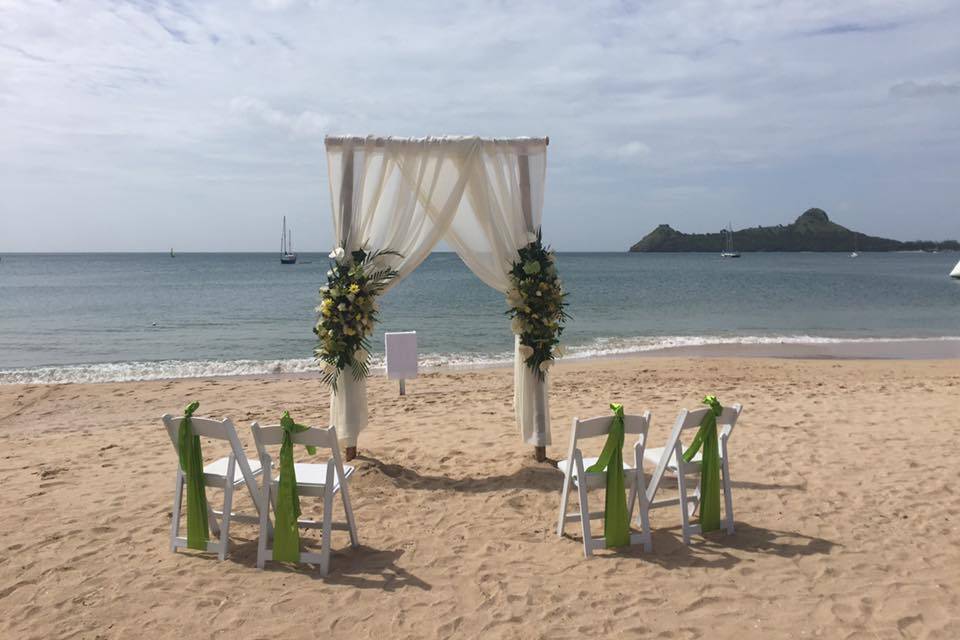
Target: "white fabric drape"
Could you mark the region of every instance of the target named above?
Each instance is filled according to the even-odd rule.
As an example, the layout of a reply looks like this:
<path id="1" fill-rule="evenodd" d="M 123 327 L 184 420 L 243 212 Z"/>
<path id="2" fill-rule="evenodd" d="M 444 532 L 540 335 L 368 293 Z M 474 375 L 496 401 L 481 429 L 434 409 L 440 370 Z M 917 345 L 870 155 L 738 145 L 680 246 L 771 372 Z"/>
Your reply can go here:
<path id="1" fill-rule="evenodd" d="M 531 240 L 541 222 L 546 164 L 546 139 L 482 140 L 478 138 L 425 138 L 415 139 L 328 137 L 326 141 L 335 238 L 348 253 L 361 247 L 373 250 L 394 249 L 404 257 L 387 259 L 400 273 L 391 286 L 405 278 L 426 258 L 440 239 L 445 239 L 467 265 L 483 282 L 504 293 L 509 287 L 509 270 L 519 250 Z M 525 441 L 540 447 L 550 443 L 548 387 L 515 356 L 515 404 L 517 420 Z M 354 381 L 349 372 L 343 372 L 336 392 L 331 392 L 331 420 L 347 446 L 355 446 L 357 436 L 367 423 L 366 381 Z"/>
<path id="2" fill-rule="evenodd" d="M 546 165 L 546 144 L 500 144 L 485 141 L 479 159 L 472 164 L 465 196 L 445 237 L 471 271 L 487 284 L 505 294 L 511 287 L 509 272 L 520 248 L 534 240 L 541 224 Z M 520 342 L 516 337 L 514 353 L 514 405 L 516 417 L 524 441 L 535 446 L 545 446 L 551 443 L 548 395 L 548 373 L 541 379 L 524 363 L 519 351 Z"/>

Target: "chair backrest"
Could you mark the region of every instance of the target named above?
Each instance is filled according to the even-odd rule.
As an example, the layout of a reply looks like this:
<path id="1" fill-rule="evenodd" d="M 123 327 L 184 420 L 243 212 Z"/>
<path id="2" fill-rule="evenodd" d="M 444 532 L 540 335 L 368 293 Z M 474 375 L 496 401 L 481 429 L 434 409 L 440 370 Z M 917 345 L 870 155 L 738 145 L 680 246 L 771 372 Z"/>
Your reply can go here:
<path id="1" fill-rule="evenodd" d="M 573 417 L 573 422 L 568 457 L 572 464 L 579 440 L 608 435 L 613 422 L 613 415 L 607 415 L 581 420 L 577 417 Z M 646 437 L 649 427 L 651 415 L 650 411 L 645 411 L 642 415 L 624 414 L 624 429 L 625 435 L 637 435 L 638 438 L 634 446 L 635 456 L 636 456 L 635 465 L 639 465 L 643 455 L 643 449 L 646 444 Z M 625 438 L 625 446 L 629 444 Z"/>
<path id="2" fill-rule="evenodd" d="M 718 436 L 723 437 L 729 437 L 734 427 L 742 409 L 741 405 L 738 403 L 724 408 L 721 414 L 717 419 Z M 677 431 L 677 435 L 684 430 L 698 427 L 706 414 L 710 409 L 705 407 L 691 411 L 683 410 L 677 420 L 674 429 L 677 430 L 679 424 L 679 431 Z"/>
<path id="3" fill-rule="evenodd" d="M 230 442 L 235 454 L 242 450 L 235 428 L 229 418 L 225 418 L 221 421 L 211 418 L 191 417 L 191 426 L 194 434 L 202 437 Z M 162 420 L 175 449 L 178 451 L 179 431 L 182 416 L 173 416 L 164 413 Z"/>
<path id="4" fill-rule="evenodd" d="M 575 417 L 573 423 L 573 437 L 578 440 L 599 436 L 604 436 L 608 434 L 613 422 L 613 415 L 595 417 L 583 420 Z M 624 414 L 624 428 L 625 434 L 645 435 L 648 429 L 651 413 L 648 411 L 641 415 Z"/>
<path id="5" fill-rule="evenodd" d="M 680 411 L 657 466 L 653 473 L 648 489 L 648 496 L 652 499 L 672 458 L 677 460 L 678 471 L 682 474 L 682 454 L 684 449 L 681 437 L 683 431 L 698 428 L 704 417 L 710 409 L 704 407 L 691 411 L 684 409 Z M 732 405 L 723 407 L 723 411 L 717 419 L 718 435 L 722 443 L 728 440 L 742 410 L 742 405 L 737 403 Z"/>
<path id="6" fill-rule="evenodd" d="M 331 455 L 340 467 L 339 448 L 335 427 L 331 426 L 327 428 L 312 427 L 304 431 L 292 434 L 292 440 L 294 444 L 330 449 Z M 265 469 L 271 458 L 266 447 L 280 445 L 283 439 L 284 431 L 280 425 L 266 425 L 262 426 L 257 422 L 253 422 L 251 428 L 257 450 Z"/>

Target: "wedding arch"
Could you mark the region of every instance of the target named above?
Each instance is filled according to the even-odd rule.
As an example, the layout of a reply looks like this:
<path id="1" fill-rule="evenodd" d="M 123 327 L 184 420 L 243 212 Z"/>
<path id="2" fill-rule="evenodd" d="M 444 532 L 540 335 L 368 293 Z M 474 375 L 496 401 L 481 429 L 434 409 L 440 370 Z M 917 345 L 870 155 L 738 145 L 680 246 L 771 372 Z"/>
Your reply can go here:
<path id="1" fill-rule="evenodd" d="M 520 317 L 515 317 L 514 408 L 524 442 L 534 446 L 538 460 L 545 459 L 545 448 L 551 441 L 548 391 L 550 363 L 558 350 L 555 341 L 519 336 L 535 322 L 529 304 L 541 304 L 541 291 L 518 285 L 517 274 L 539 273 L 541 265 L 523 261 L 541 246 L 540 233 L 549 138 L 490 139 L 475 137 L 435 137 L 415 138 L 328 136 L 325 140 L 336 247 L 330 258 L 349 262 L 351 255 L 360 257 L 387 250 L 396 252 L 376 257 L 394 275 L 377 293 L 382 293 L 413 272 L 441 240 L 445 240 L 473 273 L 489 286 L 507 295 Z M 335 425 L 350 457 L 355 455 L 358 437 L 368 422 L 366 376 L 344 371 L 331 387 L 331 424 Z M 556 282 L 557 300 L 563 300 L 550 253 L 540 253 L 547 256 L 544 268 L 554 278 L 538 285 L 549 295 L 549 283 Z M 547 333 L 563 320 L 562 302 L 548 304 L 549 314 L 561 307 L 547 324 Z M 357 317 L 361 330 L 372 331 L 372 323 Z M 522 345 L 522 339 L 538 344 L 535 356 L 533 346 Z M 321 303 L 330 308 L 336 301 Z M 320 291 L 329 296 L 328 286 Z"/>

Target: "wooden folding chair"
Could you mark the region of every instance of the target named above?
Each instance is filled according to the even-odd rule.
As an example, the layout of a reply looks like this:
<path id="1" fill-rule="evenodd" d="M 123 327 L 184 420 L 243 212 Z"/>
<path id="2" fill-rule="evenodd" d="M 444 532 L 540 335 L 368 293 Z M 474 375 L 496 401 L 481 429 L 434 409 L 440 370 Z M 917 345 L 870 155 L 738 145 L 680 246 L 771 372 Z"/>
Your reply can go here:
<path id="1" fill-rule="evenodd" d="M 647 492 L 646 502 L 649 509 L 653 509 L 679 505 L 681 513 L 684 544 L 690 544 L 692 534 L 702 534 L 700 526 L 691 524 L 690 520 L 699 506 L 701 489 L 699 476 L 701 467 L 702 449 L 688 462 L 683 460 L 684 446 L 681 437 L 684 431 L 698 428 L 709 408 L 703 408 L 692 411 L 682 410 L 678 416 L 665 447 L 650 448 L 645 451 L 642 459 L 656 465 Z M 721 460 L 721 471 L 724 501 L 725 528 L 728 534 L 734 533 L 734 523 L 732 493 L 730 481 L 728 441 L 743 408 L 739 403 L 725 408 L 717 420 L 717 430 Z M 678 497 L 654 500 L 666 474 L 676 478 L 678 486 Z M 697 475 L 697 488 L 691 493 L 689 488 L 690 476 Z"/>
<path id="2" fill-rule="evenodd" d="M 580 440 L 608 435 L 612 424 L 613 416 L 602 416 L 581 421 L 576 416 L 573 420 L 568 457 L 558 462 L 558 468 L 564 475 L 557 532 L 559 536 L 563 535 L 566 522 L 581 522 L 585 558 L 590 557 L 595 549 L 605 548 L 604 538 L 592 538 L 590 518 L 604 518 L 604 511 L 590 512 L 588 504 L 588 489 L 606 487 L 606 472 L 594 472 L 588 473 L 584 470 L 597 461 L 597 457 L 584 458 L 577 445 Z M 629 518 L 633 517 L 634 504 L 639 498 L 640 506 L 638 521 L 642 533 L 630 533 L 631 544 L 643 544 L 646 552 L 652 551 L 652 545 L 642 470 L 642 462 L 651 413 L 647 411 L 642 416 L 624 415 L 624 435 L 635 434 L 639 437 L 634 445 L 634 465 L 624 460 L 624 473 L 626 482 L 630 488 L 628 504 Z M 576 487 L 579 498 L 579 514 L 567 515 L 570 487 Z"/>
<path id="3" fill-rule="evenodd" d="M 307 519 L 297 520 L 301 528 L 322 528 L 321 553 L 300 552 L 300 561 L 320 564 L 321 575 L 328 575 L 330 557 L 331 535 L 333 529 L 348 530 L 353 549 L 359 546 L 356 525 L 349 497 L 348 480 L 354 471 L 354 467 L 342 464 L 335 427 L 331 426 L 327 428 L 312 428 L 291 435 L 294 445 L 312 446 L 330 450 L 330 457 L 325 464 L 294 463 L 298 494 L 301 498 L 311 496 L 323 498 L 323 520 L 319 522 Z M 279 426 L 261 426 L 256 421 L 252 425 L 253 436 L 260 458 L 262 468 L 270 468 L 272 460 L 266 449 L 267 445 L 281 445 L 283 437 L 283 429 Z M 272 545 L 267 544 L 271 537 L 270 532 L 269 509 L 261 510 L 257 563 L 258 568 L 263 568 L 266 561 L 272 560 Z M 279 484 L 279 474 L 273 479 L 269 473 L 264 475 L 262 492 L 265 504 L 274 505 Z M 332 514 L 333 500 L 338 493 L 342 496 L 346 523 L 334 523 Z"/>
<path id="4" fill-rule="evenodd" d="M 227 417 L 220 421 L 211 418 L 191 417 L 192 434 L 203 438 L 226 441 L 230 444 L 230 454 L 204 466 L 204 488 L 221 488 L 224 493 L 223 511 L 217 511 L 208 506 L 209 525 L 214 538 L 220 539 L 208 541 L 206 551 L 217 552 L 220 560 L 224 560 L 227 552 L 230 520 L 255 523 L 259 522 L 259 516 L 231 513 L 234 489 L 243 484 L 247 486 L 258 512 L 263 511 L 260 493 L 255 478 L 263 471 L 260 462 L 256 460 L 248 461 L 232 422 Z M 188 546 L 186 538 L 180 536 L 181 506 L 187 478 L 179 463 L 178 435 L 181 418 L 165 414 L 162 419 L 177 454 L 177 468 L 170 538 L 171 551 Z M 218 515 L 222 520 L 222 526 L 217 520 Z"/>

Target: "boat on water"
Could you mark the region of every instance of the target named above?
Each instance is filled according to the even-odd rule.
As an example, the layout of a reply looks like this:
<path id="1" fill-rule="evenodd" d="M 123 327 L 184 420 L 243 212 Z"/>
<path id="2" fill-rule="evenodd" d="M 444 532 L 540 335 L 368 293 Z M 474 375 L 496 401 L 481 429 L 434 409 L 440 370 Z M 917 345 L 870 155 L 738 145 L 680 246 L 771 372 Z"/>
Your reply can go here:
<path id="1" fill-rule="evenodd" d="M 172 247 L 170 250 L 170 256 L 171 258 L 175 258 L 176 257 L 174 251 Z"/>
<path id="2" fill-rule="evenodd" d="M 734 234 L 731 223 L 728 227 L 722 235 L 724 235 L 724 245 L 721 252 L 721 258 L 740 258 L 740 253 L 734 250 Z"/>
<path id="3" fill-rule="evenodd" d="M 280 260 L 281 264 L 296 264 L 297 260 L 297 254 L 293 251 L 292 238 L 292 231 L 287 231 L 286 218 L 284 215 L 283 222 L 281 244 L 281 253 Z"/>
<path id="4" fill-rule="evenodd" d="M 852 252 L 850 253 L 849 257 L 852 258 L 857 258 L 859 255 L 857 251 L 857 236 L 855 232 L 853 236 L 854 238 L 854 248 Z"/>
<path id="5" fill-rule="evenodd" d="M 950 273 L 950 277 L 957 279 L 960 279 L 960 262 L 957 263 L 957 264 Z"/>

